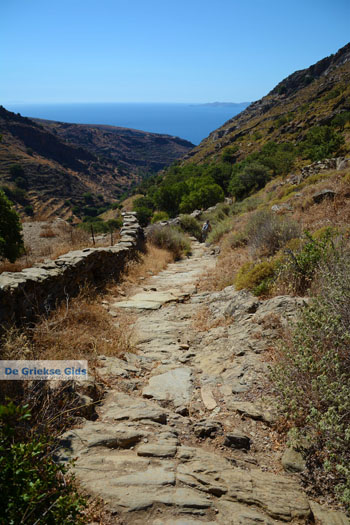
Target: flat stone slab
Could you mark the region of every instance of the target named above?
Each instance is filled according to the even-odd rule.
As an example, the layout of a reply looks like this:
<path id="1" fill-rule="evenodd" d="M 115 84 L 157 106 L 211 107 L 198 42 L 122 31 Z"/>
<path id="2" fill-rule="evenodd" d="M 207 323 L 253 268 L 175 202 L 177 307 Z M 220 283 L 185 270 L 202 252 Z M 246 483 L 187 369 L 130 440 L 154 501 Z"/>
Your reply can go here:
<path id="1" fill-rule="evenodd" d="M 348 517 L 342 512 L 329 510 L 319 505 L 318 503 L 310 501 L 310 505 L 312 512 L 313 516 L 317 519 L 320 525 L 350 525 L 350 521 Z"/>
<path id="2" fill-rule="evenodd" d="M 123 424 L 116 425 L 98 421 L 96 422 L 88 421 L 82 428 L 69 430 L 62 435 L 60 441 L 57 455 L 63 462 L 75 456 L 84 449 L 90 449 L 96 447 L 105 447 L 111 449 L 126 449 L 138 443 L 141 439 L 148 434 L 143 431 L 129 427 Z"/>
<path id="3" fill-rule="evenodd" d="M 153 398 L 159 401 L 170 401 L 177 407 L 187 403 L 190 401 L 193 388 L 192 379 L 192 373 L 190 368 L 186 367 L 180 367 L 162 374 L 156 375 L 150 378 L 148 386 L 143 389 L 143 396 L 147 398 Z"/>
<path id="4" fill-rule="evenodd" d="M 272 423 L 275 419 L 275 415 L 273 411 L 268 410 L 253 403 L 249 402 L 244 402 L 234 401 L 229 404 L 231 409 L 235 410 L 244 416 L 259 421 L 263 421 L 268 424 Z"/>
<path id="5" fill-rule="evenodd" d="M 149 420 L 164 425 L 167 421 L 167 412 L 160 407 L 149 401 L 120 392 L 113 391 L 106 396 L 105 402 L 100 411 L 101 417 L 105 420 L 124 421 L 137 422 L 135 421 Z"/>
<path id="6" fill-rule="evenodd" d="M 204 406 L 209 410 L 212 410 L 216 408 L 217 404 L 214 397 L 211 389 L 209 385 L 205 385 L 201 387 L 201 395 Z"/>
<path id="7" fill-rule="evenodd" d="M 181 519 L 169 520 L 163 521 L 165 520 L 157 520 L 152 522 L 152 525 L 217 525 L 218 521 L 202 521 L 183 518 Z"/>
<path id="8" fill-rule="evenodd" d="M 125 308 L 158 310 L 161 306 L 170 302 L 175 302 L 179 300 L 179 295 L 172 292 L 167 292 L 150 291 L 146 292 L 142 292 L 135 295 L 128 300 L 116 302 L 111 304 L 111 308 Z"/>
<path id="9" fill-rule="evenodd" d="M 117 511 L 123 509 L 129 512 L 134 511 L 146 510 L 154 505 L 161 504 L 169 506 L 177 507 L 181 510 L 202 509 L 207 509 L 212 506 L 212 502 L 203 494 L 191 489 L 170 487 L 141 486 L 119 487 L 117 489 L 109 491 L 109 498 L 103 490 L 104 499 L 109 507 L 113 510 Z"/>
<path id="10" fill-rule="evenodd" d="M 290 521 L 295 518 L 307 518 L 311 513 L 309 503 L 296 481 L 289 477 L 256 470 L 247 471 L 233 467 L 229 461 L 213 453 L 206 453 L 199 449 L 180 447 L 178 458 L 182 457 L 183 453 L 187 454 L 188 462 L 178 465 L 177 479 L 184 484 L 216 496 L 220 496 L 220 501 L 225 500 L 238 503 L 257 506 L 271 518 L 284 521 Z"/>
<path id="11" fill-rule="evenodd" d="M 215 505 L 219 512 L 215 520 L 216 525 L 281 525 L 286 523 L 279 520 L 271 519 L 260 512 L 235 502 L 225 501 L 219 499 Z"/>
<path id="12" fill-rule="evenodd" d="M 177 449 L 176 444 L 166 443 L 158 443 L 156 444 L 144 444 L 139 446 L 137 452 L 138 456 L 151 457 L 174 457 L 176 453 Z"/>

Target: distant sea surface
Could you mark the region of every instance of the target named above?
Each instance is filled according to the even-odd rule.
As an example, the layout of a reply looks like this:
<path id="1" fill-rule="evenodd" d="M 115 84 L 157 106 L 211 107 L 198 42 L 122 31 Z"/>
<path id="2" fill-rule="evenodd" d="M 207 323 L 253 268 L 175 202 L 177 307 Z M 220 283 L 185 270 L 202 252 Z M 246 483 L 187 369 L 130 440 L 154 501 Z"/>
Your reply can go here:
<path id="1" fill-rule="evenodd" d="M 6 109 L 18 113 L 23 116 L 72 123 L 89 124 L 102 124 L 130 128 L 157 133 L 167 134 L 180 137 L 189 141 L 196 145 L 210 133 L 247 107 L 248 103 L 225 103 L 201 104 L 167 103 L 76 103 L 74 104 L 18 104 L 6 105 Z"/>

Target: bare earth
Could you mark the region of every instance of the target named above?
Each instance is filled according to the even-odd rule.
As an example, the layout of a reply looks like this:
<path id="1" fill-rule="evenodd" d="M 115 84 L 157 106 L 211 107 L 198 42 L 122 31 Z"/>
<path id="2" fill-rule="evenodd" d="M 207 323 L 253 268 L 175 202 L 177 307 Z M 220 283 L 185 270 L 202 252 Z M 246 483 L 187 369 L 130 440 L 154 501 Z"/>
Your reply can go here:
<path id="1" fill-rule="evenodd" d="M 220 292 L 197 293 L 196 284 L 203 274 L 211 271 L 215 264 L 215 256 L 204 246 L 194 242 L 194 252 L 191 258 L 169 265 L 167 269 L 143 282 L 143 286 L 123 301 L 110 297 L 108 307 L 111 315 L 117 316 L 121 308 L 136 315 L 135 342 L 139 352 L 126 354 L 123 359 L 100 356 L 101 373 L 108 377 L 111 386 L 99 411 L 99 418 L 67 432 L 62 439 L 61 459 L 76 457 L 75 472 L 83 487 L 92 495 L 101 497 L 115 516 L 115 523 L 143 525 L 187 525 L 208 524 L 231 525 L 269 525 L 289 522 L 295 524 L 350 525 L 346 515 L 312 502 L 301 486 L 299 474 L 286 472 L 281 460 L 285 450 L 271 426 L 276 417 L 275 401 L 266 380 L 269 349 L 277 334 L 278 319 L 282 323 L 291 318 L 302 304 L 302 300 L 286 296 L 260 301 L 246 292 L 236 292 L 231 286 Z M 284 457 L 285 468 L 303 469 L 302 459 L 292 455 L 287 462 Z"/>

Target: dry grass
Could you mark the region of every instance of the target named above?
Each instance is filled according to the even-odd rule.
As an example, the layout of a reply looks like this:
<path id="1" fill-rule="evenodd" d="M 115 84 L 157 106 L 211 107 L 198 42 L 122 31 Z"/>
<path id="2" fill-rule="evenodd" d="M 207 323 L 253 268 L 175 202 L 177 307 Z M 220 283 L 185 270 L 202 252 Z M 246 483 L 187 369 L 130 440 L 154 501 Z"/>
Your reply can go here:
<path id="1" fill-rule="evenodd" d="M 3 341 L 2 348 L 2 359 L 90 359 L 93 363 L 98 355 L 122 356 L 124 352 L 133 350 L 131 332 L 132 318 L 124 313 L 120 314 L 117 319 L 113 319 L 102 305 L 97 301 L 98 297 L 92 289 L 84 288 L 77 297 L 69 300 L 61 305 L 47 317 L 42 317 L 34 327 L 20 330 L 14 329 L 8 331 Z"/>
<path id="2" fill-rule="evenodd" d="M 110 286 L 109 289 L 110 293 L 116 295 L 120 294 L 123 295 L 129 295 L 132 291 L 133 287 L 151 275 L 157 274 L 166 267 L 169 263 L 173 262 L 173 255 L 166 250 L 162 249 L 150 244 L 147 244 L 145 253 L 141 255 L 138 261 L 132 261 L 129 263 L 120 283 Z"/>
<path id="3" fill-rule="evenodd" d="M 43 316 L 32 328 L 13 329 L 8 330 L 2 342 L 1 359 L 88 359 L 93 362 L 98 355 L 121 356 L 126 352 L 134 351 L 132 340 L 132 332 L 133 316 L 122 311 L 117 318 L 112 318 L 100 301 L 100 297 L 93 288 L 85 287 L 76 298 L 70 298 L 65 303 L 61 303 L 48 317 Z M 109 291 L 114 294 L 130 292 L 131 288 L 150 274 L 155 274 L 167 266 L 172 260 L 171 254 L 164 250 L 149 245 L 147 252 L 141 256 L 140 262 L 134 261 L 129 264 L 121 283 L 110 286 Z"/>
<path id="4" fill-rule="evenodd" d="M 324 226 L 347 226 L 350 222 L 350 183 L 338 177 L 330 183 L 316 185 L 318 187 L 311 187 L 303 192 L 303 202 L 299 203 L 294 214 L 294 218 L 301 223 L 304 229 L 314 231 Z M 328 187 L 332 188 L 337 194 L 334 200 L 326 199 L 319 204 L 313 203 L 312 196 L 316 192 Z"/>
<path id="5" fill-rule="evenodd" d="M 235 274 L 243 264 L 251 260 L 248 249 L 245 247 L 239 247 L 233 250 L 223 242 L 221 250 L 221 253 L 217 261 L 216 267 L 214 269 L 209 275 L 204 275 L 198 282 L 197 286 L 199 291 L 210 291 L 223 290 L 225 287 L 233 284 Z"/>
<path id="6" fill-rule="evenodd" d="M 87 493 L 81 486 L 79 492 L 83 494 L 87 501 L 87 508 L 83 513 L 86 518 L 87 523 L 92 523 L 95 525 L 122 525 L 122 518 L 120 518 L 109 510 L 108 507 L 101 498 L 93 497 Z"/>
<path id="7" fill-rule="evenodd" d="M 349 232 L 350 216 L 350 171 L 347 169 L 339 171 L 330 170 L 317 176 L 308 184 L 308 178 L 301 189 L 301 195 L 296 199 L 292 192 L 289 201 L 285 199 L 285 203 L 290 202 L 293 212 L 281 212 L 301 226 L 301 230 L 313 232 L 325 226 L 338 227 Z M 209 275 L 204 275 L 198 284 L 199 291 L 206 291 L 221 290 L 226 287 L 233 284 L 235 274 L 243 264 L 251 260 L 252 255 L 245 246 L 240 246 L 237 240 L 247 228 L 249 222 L 255 211 L 249 211 L 236 217 L 232 224 L 232 231 L 223 236 L 220 242 L 221 251 L 215 270 Z M 269 209 L 274 196 L 284 195 L 285 188 L 277 188 L 271 196 L 269 185 L 259 193 L 261 197 L 258 209 Z M 316 193 L 326 188 L 330 188 L 336 192 L 335 200 L 327 199 L 316 205 L 312 197 Z M 273 289 L 272 295 L 283 293 L 291 293 L 284 289 Z M 296 186 L 295 191 L 300 189 Z"/>
<path id="8" fill-rule="evenodd" d="M 51 238 L 56 237 L 56 233 L 53 230 L 48 224 L 47 226 L 43 228 L 40 234 L 40 237 L 43 238 Z"/>
<path id="9" fill-rule="evenodd" d="M 7 261 L 0 261 L 0 273 L 7 271 L 10 272 L 18 272 L 30 267 L 47 259 L 55 260 L 60 256 L 69 252 L 94 246 L 90 233 L 78 228 L 74 228 L 66 222 L 57 223 L 47 223 L 40 225 L 34 221 L 27 224 L 24 229 L 25 251 L 25 255 L 20 258 L 14 263 L 10 263 Z M 109 246 L 111 242 L 110 235 L 102 236 L 96 234 L 96 247 Z M 118 241 L 119 233 L 113 232 L 113 241 L 114 245 Z"/>
<path id="10" fill-rule="evenodd" d="M 220 326 L 227 326 L 232 324 L 233 317 L 225 317 L 223 316 L 217 319 L 213 319 L 210 310 L 207 306 L 203 306 L 205 307 L 200 308 L 192 318 L 192 323 L 191 325 L 194 330 L 198 332 L 204 332 Z"/>
<path id="11" fill-rule="evenodd" d="M 7 272 L 19 272 L 26 268 L 32 267 L 34 263 L 34 259 L 33 261 L 32 258 L 28 257 L 22 257 L 20 260 L 13 263 L 11 263 L 8 261 L 4 261 L 0 262 L 0 273 Z"/>

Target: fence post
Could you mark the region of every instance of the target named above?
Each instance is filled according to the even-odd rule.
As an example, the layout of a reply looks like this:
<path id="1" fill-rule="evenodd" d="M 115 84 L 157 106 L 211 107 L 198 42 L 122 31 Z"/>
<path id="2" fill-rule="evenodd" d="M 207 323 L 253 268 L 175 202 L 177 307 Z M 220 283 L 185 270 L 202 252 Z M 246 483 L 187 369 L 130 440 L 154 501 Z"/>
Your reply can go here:
<path id="1" fill-rule="evenodd" d="M 91 225 L 91 231 L 93 243 L 94 247 L 95 245 L 95 241 L 94 232 L 92 224 Z"/>

